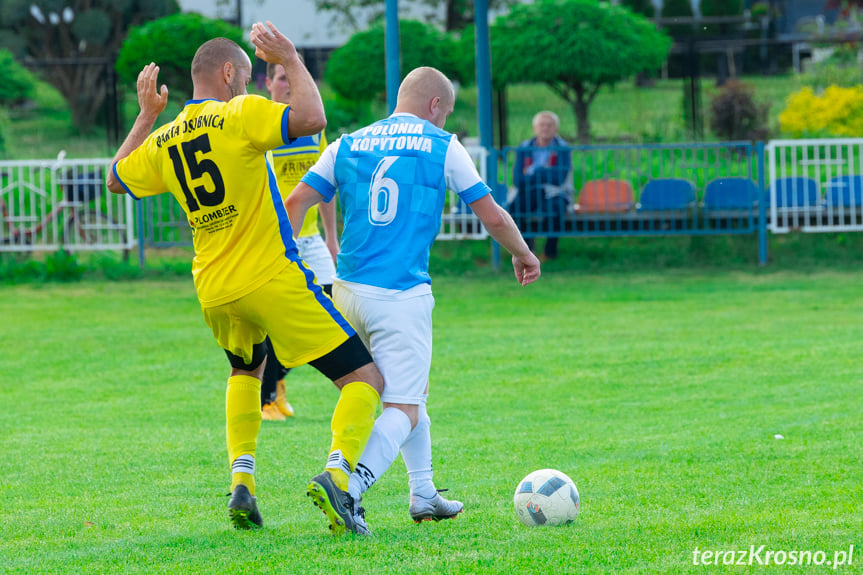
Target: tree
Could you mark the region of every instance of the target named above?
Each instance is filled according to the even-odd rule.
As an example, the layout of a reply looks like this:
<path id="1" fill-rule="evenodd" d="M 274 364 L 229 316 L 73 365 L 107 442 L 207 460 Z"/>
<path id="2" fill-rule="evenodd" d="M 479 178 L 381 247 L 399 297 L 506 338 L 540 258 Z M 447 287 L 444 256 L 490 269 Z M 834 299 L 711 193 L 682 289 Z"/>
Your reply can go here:
<path id="1" fill-rule="evenodd" d="M 710 111 L 710 119 L 711 127 L 715 133 L 723 139 L 728 141 L 741 140 L 752 140 L 767 139 L 767 117 L 769 110 L 769 105 L 756 103 L 753 86 L 732 79 L 725 85 L 712 101 Z"/>
<path id="2" fill-rule="evenodd" d="M 366 101 L 382 97 L 386 89 L 385 33 L 384 26 L 379 23 L 367 30 L 353 35 L 346 43 L 331 54 L 326 67 L 326 78 L 333 90 L 345 99 L 357 101 Z M 400 22 L 401 65 L 402 75 L 419 66 L 433 66 L 452 79 L 462 82 L 473 79 L 463 77 L 464 70 L 456 56 L 458 45 L 453 38 L 431 25 L 416 21 L 406 20 Z"/>
<path id="3" fill-rule="evenodd" d="M 742 0 L 701 0 L 700 9 L 702 16 L 709 17 L 734 16 L 742 16 L 743 12 L 743 4 Z M 703 31 L 708 35 L 717 35 L 723 37 L 728 36 L 729 24 L 711 24 L 703 27 Z"/>
<path id="4" fill-rule="evenodd" d="M 252 60 L 255 55 L 243 37 L 243 30 L 221 20 L 211 19 L 195 13 L 181 13 L 154 20 L 130 30 L 128 38 L 121 48 L 116 64 L 116 71 L 121 82 L 125 84 L 134 84 L 138 74 L 144 66 L 150 62 L 156 62 L 160 68 L 159 83 L 165 83 L 173 92 L 186 98 L 191 97 L 193 91 L 190 70 L 192 60 L 199 46 L 208 40 L 217 37 L 225 37 L 234 41 L 246 50 Z"/>
<path id="5" fill-rule="evenodd" d="M 700 11 L 702 15 L 707 17 L 714 16 L 733 16 L 742 15 L 743 11 L 743 4 L 742 0 L 701 0 L 700 7 Z"/>
<path id="6" fill-rule="evenodd" d="M 634 14 L 625 8 L 589 0 L 538 0 L 533 4 L 517 4 L 510 13 L 495 20 L 491 31 L 493 76 L 497 85 L 527 82 L 544 82 L 572 107 L 576 118 L 579 143 L 588 143 L 590 138 L 589 107 L 601 87 L 643 71 L 658 68 L 668 55 L 671 43 L 669 38 L 655 29 L 654 25 L 642 16 Z"/>
<path id="7" fill-rule="evenodd" d="M 180 11 L 176 0 L 0 0 L 0 47 L 6 47 L 18 55 L 49 62 L 48 68 L 44 68 L 46 80 L 58 89 L 68 103 L 75 126 L 82 130 L 90 129 L 105 102 L 108 77 L 107 66 L 84 58 L 109 58 L 117 52 L 130 27 L 151 19 Z M 68 59 L 65 63 L 56 62 L 59 59 Z"/>
<path id="8" fill-rule="evenodd" d="M 474 0 L 445 0 L 445 9 L 442 22 L 440 19 L 441 0 L 401 0 L 400 4 L 404 5 L 410 3 L 424 12 L 425 21 L 442 25 L 446 31 L 460 30 L 474 22 Z M 366 14 L 371 22 L 381 19 L 385 12 L 385 0 L 315 0 L 316 9 L 330 11 L 336 14 L 339 21 L 353 29 L 359 29 L 358 15 L 362 13 Z M 489 7 L 500 9 L 513 5 L 519 0 L 489 0 Z"/>
<path id="9" fill-rule="evenodd" d="M 5 49 L 0 49 L 0 105 L 7 106 L 18 104 L 26 100 L 33 94 L 37 80 L 29 71 L 16 61 L 12 53 Z"/>
<path id="10" fill-rule="evenodd" d="M 691 0 L 663 0 L 663 5 L 661 14 L 663 19 L 674 18 L 693 18 L 694 16 Z M 693 24 L 670 25 L 666 24 L 666 29 L 671 36 L 675 38 L 685 37 L 693 35 Z"/>
<path id="11" fill-rule="evenodd" d="M 622 0 L 621 4 L 625 6 L 635 13 L 641 14 L 649 18 L 655 17 L 655 9 L 652 0 Z"/>

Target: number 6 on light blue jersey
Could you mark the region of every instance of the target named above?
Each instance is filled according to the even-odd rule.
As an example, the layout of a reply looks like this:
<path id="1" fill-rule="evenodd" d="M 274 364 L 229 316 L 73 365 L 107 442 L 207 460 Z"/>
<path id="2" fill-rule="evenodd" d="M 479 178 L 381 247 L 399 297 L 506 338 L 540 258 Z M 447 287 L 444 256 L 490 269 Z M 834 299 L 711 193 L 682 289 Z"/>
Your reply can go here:
<path id="1" fill-rule="evenodd" d="M 399 191 L 398 184 L 393 180 L 384 176 L 386 172 L 398 158 L 397 156 L 387 156 L 380 161 L 373 172 L 370 190 L 369 207 L 369 220 L 372 225 L 385 226 L 392 222 L 396 215 Z"/>

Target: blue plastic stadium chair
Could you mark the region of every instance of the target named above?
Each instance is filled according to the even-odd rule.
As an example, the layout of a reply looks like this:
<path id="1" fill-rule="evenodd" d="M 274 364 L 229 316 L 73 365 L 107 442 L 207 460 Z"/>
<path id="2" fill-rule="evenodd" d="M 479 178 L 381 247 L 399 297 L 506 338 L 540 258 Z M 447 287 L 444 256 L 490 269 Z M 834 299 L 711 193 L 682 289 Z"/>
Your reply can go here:
<path id="1" fill-rule="evenodd" d="M 730 210 L 751 209 L 756 201 L 758 196 L 757 187 L 751 179 L 742 177 L 728 177 L 715 179 L 708 183 L 704 193 L 703 206 L 705 210 Z"/>
<path id="2" fill-rule="evenodd" d="M 833 178 L 827 185 L 826 200 L 827 205 L 832 207 L 859 208 L 863 205 L 863 176 L 859 175 L 847 175 Z"/>
<path id="3" fill-rule="evenodd" d="M 694 184 L 686 180 L 674 178 L 650 180 L 641 191 L 637 211 L 656 211 L 685 210 L 695 205 L 696 199 Z"/>
<path id="4" fill-rule="evenodd" d="M 814 179 L 803 177 L 786 177 L 775 181 L 771 186 L 776 192 L 777 201 L 776 204 L 777 208 L 797 208 L 818 206 L 821 201 L 817 183 Z M 767 193 L 766 198 L 767 205 L 770 205 L 771 195 Z"/>

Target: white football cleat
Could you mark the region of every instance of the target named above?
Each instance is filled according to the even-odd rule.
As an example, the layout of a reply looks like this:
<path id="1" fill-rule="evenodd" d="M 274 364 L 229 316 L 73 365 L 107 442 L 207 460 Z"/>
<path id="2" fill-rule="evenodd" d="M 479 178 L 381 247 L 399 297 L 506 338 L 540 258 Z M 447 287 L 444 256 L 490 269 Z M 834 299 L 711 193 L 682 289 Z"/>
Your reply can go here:
<path id="1" fill-rule="evenodd" d="M 429 499 L 416 495 L 412 495 L 409 508 L 409 512 L 413 520 L 417 523 L 430 520 L 438 521 L 454 517 L 463 511 L 463 505 L 460 501 L 444 499 L 439 493 L 446 490 L 437 490 L 433 497 Z"/>

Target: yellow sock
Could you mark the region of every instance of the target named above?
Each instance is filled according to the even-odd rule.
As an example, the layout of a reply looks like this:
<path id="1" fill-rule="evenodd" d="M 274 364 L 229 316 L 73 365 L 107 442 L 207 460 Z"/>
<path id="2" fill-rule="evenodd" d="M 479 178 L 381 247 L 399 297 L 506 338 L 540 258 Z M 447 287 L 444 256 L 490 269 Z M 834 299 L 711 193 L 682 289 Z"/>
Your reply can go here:
<path id="1" fill-rule="evenodd" d="M 380 398 L 376 390 L 365 382 L 353 382 L 343 386 L 339 400 L 333 414 L 331 425 L 332 433 L 331 456 L 329 460 L 337 465 L 332 466 L 328 463 L 327 469 L 337 487 L 343 490 L 347 490 L 349 478 L 348 474 L 353 471 L 372 431 L 374 423 L 374 417 Z M 349 468 L 338 464 L 339 460 L 344 460 Z M 342 458 L 332 456 L 335 451 L 340 452 Z"/>
<path id="2" fill-rule="evenodd" d="M 231 491 L 239 484 L 245 485 L 253 496 L 255 494 L 254 469 L 254 458 L 256 450 L 257 437 L 261 423 L 260 396 L 261 382 L 257 378 L 243 375 L 229 377 L 226 395 L 226 427 L 229 462 L 232 466 L 232 480 Z M 246 464 L 242 466 L 234 465 L 239 456 L 246 456 L 241 460 Z M 237 471 L 235 467 L 241 467 L 244 471 Z"/>

